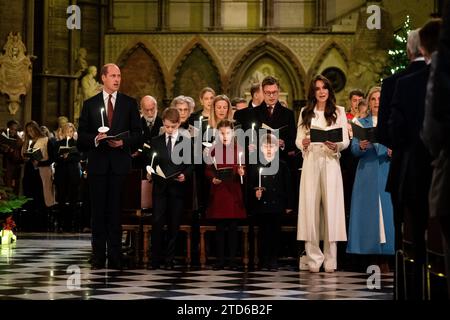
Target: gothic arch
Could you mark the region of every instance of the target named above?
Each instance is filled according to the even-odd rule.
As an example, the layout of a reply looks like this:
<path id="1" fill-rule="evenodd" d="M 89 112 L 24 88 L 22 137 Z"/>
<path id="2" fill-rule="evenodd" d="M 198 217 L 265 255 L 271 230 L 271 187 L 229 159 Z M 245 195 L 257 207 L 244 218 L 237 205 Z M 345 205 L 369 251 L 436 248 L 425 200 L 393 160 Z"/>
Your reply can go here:
<path id="1" fill-rule="evenodd" d="M 243 49 L 241 54 L 237 56 L 231 64 L 233 67 L 229 73 L 228 78 L 228 87 L 233 91 L 232 95 L 239 95 L 238 89 L 245 79 L 244 78 L 248 70 L 261 59 L 265 57 L 275 60 L 286 73 L 292 89 L 292 99 L 297 100 L 304 99 L 305 95 L 304 87 L 304 83 L 306 75 L 305 71 L 300 62 L 290 49 L 277 40 L 272 37 L 264 36 L 251 43 L 245 48 Z"/>
<path id="2" fill-rule="evenodd" d="M 343 59 L 348 69 L 349 63 L 349 54 L 345 48 L 344 48 L 338 43 L 334 39 L 330 39 L 324 43 L 320 48 L 316 56 L 311 65 L 311 67 L 308 73 L 308 80 L 307 84 L 309 84 L 309 80 L 313 78 L 318 72 L 319 68 L 324 60 L 332 49 L 336 49 L 339 53 Z M 305 90 L 309 90 L 306 87 Z"/>
<path id="3" fill-rule="evenodd" d="M 149 94 L 154 96 L 158 100 L 159 106 L 163 106 L 161 102 L 167 97 L 166 86 L 167 80 L 167 71 L 161 67 L 160 61 L 163 61 L 159 55 L 152 52 L 156 52 L 156 50 L 150 50 L 147 45 L 140 41 L 125 49 L 119 57 L 117 61 L 118 66 L 121 68 L 123 81 L 121 85 L 122 91 L 138 99 L 144 95 Z"/>
<path id="4" fill-rule="evenodd" d="M 200 107 L 198 94 L 203 87 L 209 86 L 216 90 L 217 94 L 222 93 L 224 80 L 223 77 L 224 74 L 222 66 L 217 62 L 220 61 L 210 46 L 200 37 L 195 37 L 189 42 L 181 52 L 173 65 L 171 69 L 171 79 L 169 91 L 171 97 L 181 94 L 191 96 L 196 102 L 197 107 Z"/>

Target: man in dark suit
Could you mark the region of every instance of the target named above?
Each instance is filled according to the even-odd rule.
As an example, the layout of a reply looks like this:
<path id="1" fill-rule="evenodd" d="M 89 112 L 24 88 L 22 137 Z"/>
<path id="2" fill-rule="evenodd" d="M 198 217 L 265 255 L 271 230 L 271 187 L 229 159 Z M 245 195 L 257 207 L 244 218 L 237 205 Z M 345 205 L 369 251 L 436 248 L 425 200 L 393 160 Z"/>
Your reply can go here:
<path id="1" fill-rule="evenodd" d="M 121 73 L 119 67 L 114 64 L 107 64 L 102 68 L 101 75 L 104 86 L 102 92 L 84 102 L 82 112 L 79 119 L 78 140 L 77 144 L 79 149 L 88 153 L 88 163 L 87 170 L 88 174 L 92 216 L 92 247 L 93 253 L 91 264 L 94 269 L 104 268 L 108 257 L 108 268 L 121 269 L 121 238 L 120 215 L 122 186 L 126 176 L 131 168 L 131 152 L 137 148 L 140 139 L 141 127 L 138 108 L 136 101 L 130 97 L 118 92 L 121 80 Z M 119 140 L 105 139 L 107 135 L 112 136 L 125 132 L 129 133 Z M 99 133 L 98 128 L 104 125 L 109 127 L 108 133 Z"/>
<path id="2" fill-rule="evenodd" d="M 277 79 L 269 75 L 268 77 L 264 78 L 261 85 L 264 97 L 264 101 L 257 107 L 253 110 L 256 116 L 257 122 L 256 128 L 261 128 L 264 123 L 275 130 L 280 129 L 278 132 L 279 136 L 280 158 L 289 162 L 289 158 L 294 156 L 296 148 L 295 144 L 296 132 L 296 128 L 293 111 L 283 106 L 278 99 L 280 87 Z"/>
<path id="3" fill-rule="evenodd" d="M 430 152 L 434 160 L 433 165 L 434 170 L 432 184 L 429 195 L 430 203 L 430 217 L 435 217 L 439 221 L 443 238 L 443 248 L 445 256 L 446 273 L 448 288 L 448 298 L 450 296 L 450 200 L 448 196 L 450 192 L 450 141 L 448 133 L 450 130 L 450 1 L 447 1 L 443 17 L 443 23 L 438 51 L 433 54 L 432 63 L 427 91 L 425 115 L 423 126 L 422 139 Z"/>
<path id="4" fill-rule="evenodd" d="M 393 150 L 392 155 L 390 168 L 386 185 L 386 191 L 390 193 L 393 206 L 395 224 L 395 231 L 396 241 L 395 239 L 396 250 L 402 249 L 402 235 L 401 228 L 403 217 L 398 198 L 399 182 L 399 174 L 401 169 L 402 157 L 402 146 L 393 147 L 389 134 L 389 130 L 388 123 L 391 112 L 391 103 L 397 81 L 403 77 L 425 68 L 426 64 L 422 54 L 419 49 L 420 42 L 419 35 L 419 29 L 410 31 L 408 35 L 407 46 L 407 53 L 410 63 L 407 68 L 384 79 L 382 84 L 377 129 L 379 142 Z M 395 299 L 404 299 L 403 284 L 399 282 L 404 278 L 402 273 L 395 273 L 396 283 L 399 284 L 395 291 Z"/>
<path id="5" fill-rule="evenodd" d="M 186 181 L 192 178 L 193 167 L 192 146 L 192 139 L 188 136 L 183 135 L 178 129 L 180 125 L 180 116 L 177 108 L 166 108 L 162 115 L 163 126 L 165 130 L 164 134 L 153 138 L 151 143 L 153 151 L 157 153 L 153 166 L 154 171 L 151 176 L 154 182 L 153 189 L 153 220 L 151 237 L 151 261 L 151 269 L 158 269 L 161 263 L 162 239 L 163 226 L 167 224 L 168 237 L 166 254 L 165 255 L 165 265 L 166 269 L 173 269 L 174 265 L 173 261 L 174 257 L 177 237 L 184 206 L 186 193 L 189 192 Z M 166 178 L 161 177 L 157 172 L 160 167 Z"/>
<path id="6" fill-rule="evenodd" d="M 401 148 L 403 153 L 399 181 L 399 200 L 401 209 L 405 212 L 405 230 L 410 230 L 413 244 L 414 266 L 413 280 L 410 293 L 407 292 L 407 299 L 426 299 L 425 280 L 425 260 L 426 254 L 425 237 L 428 221 L 428 193 L 430 186 L 432 169 L 430 154 L 420 138 L 424 115 L 426 89 L 430 70 L 428 66 L 421 70 L 398 80 L 391 104 L 392 111 L 389 121 L 390 136 L 394 150 Z M 419 32 L 420 40 L 420 49 L 426 61 L 430 62 L 431 54 L 437 49 L 441 20 L 433 19 L 424 25 Z"/>
<path id="7" fill-rule="evenodd" d="M 263 98 L 262 91 L 260 83 L 256 83 L 251 85 L 250 91 L 252 99 L 249 102 L 248 107 L 243 109 L 239 109 L 234 113 L 233 118 L 236 121 L 241 125 L 243 130 L 251 129 L 252 125 L 256 120 L 256 116 L 254 113 L 254 109 L 258 106 L 263 102 Z"/>
<path id="8" fill-rule="evenodd" d="M 157 102 L 155 98 L 149 95 L 142 97 L 140 103 L 141 113 L 142 117 L 141 117 L 143 137 L 143 143 L 150 144 L 153 137 L 159 135 L 160 129 L 163 125 L 162 120 L 158 115 L 158 111 Z"/>
<path id="9" fill-rule="evenodd" d="M 162 126 L 162 121 L 158 114 L 157 102 L 155 98 L 149 95 L 147 95 L 142 98 L 140 102 L 141 122 L 142 129 L 141 138 L 139 145 L 141 151 L 137 151 L 132 155 L 133 159 L 133 168 L 145 170 L 146 165 L 150 164 L 150 160 L 149 156 L 150 150 L 147 148 L 151 146 L 151 139 L 158 135 Z M 145 173 L 142 176 L 144 180 L 146 175 Z"/>

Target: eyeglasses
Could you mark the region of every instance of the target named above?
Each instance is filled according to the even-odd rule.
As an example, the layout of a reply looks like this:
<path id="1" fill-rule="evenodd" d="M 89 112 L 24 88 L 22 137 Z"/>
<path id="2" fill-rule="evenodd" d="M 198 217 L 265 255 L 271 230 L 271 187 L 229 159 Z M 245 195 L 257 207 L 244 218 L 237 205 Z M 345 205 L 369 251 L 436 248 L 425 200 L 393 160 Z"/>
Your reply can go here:
<path id="1" fill-rule="evenodd" d="M 277 91 L 268 92 L 270 91 L 264 91 L 264 94 L 267 96 L 274 96 L 278 94 L 279 92 Z"/>

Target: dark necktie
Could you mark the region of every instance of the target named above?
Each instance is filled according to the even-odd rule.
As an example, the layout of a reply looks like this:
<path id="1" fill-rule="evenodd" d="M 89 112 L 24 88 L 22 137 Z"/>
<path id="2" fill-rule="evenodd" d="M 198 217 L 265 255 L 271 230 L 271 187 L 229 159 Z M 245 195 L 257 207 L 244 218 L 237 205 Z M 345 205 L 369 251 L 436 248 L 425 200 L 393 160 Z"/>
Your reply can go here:
<path id="1" fill-rule="evenodd" d="M 273 113 L 274 106 L 268 106 L 268 109 L 269 117 L 271 117 Z"/>
<path id="2" fill-rule="evenodd" d="M 172 147 L 172 138 L 171 140 L 172 136 L 170 135 L 168 135 L 167 149 L 168 151 L 169 159 L 171 159 Z"/>
<path id="3" fill-rule="evenodd" d="M 107 116 L 108 118 L 109 126 L 111 129 L 112 123 L 112 122 L 114 111 L 112 101 L 112 96 L 110 93 L 108 100 L 108 108 L 107 112 L 108 112 Z"/>

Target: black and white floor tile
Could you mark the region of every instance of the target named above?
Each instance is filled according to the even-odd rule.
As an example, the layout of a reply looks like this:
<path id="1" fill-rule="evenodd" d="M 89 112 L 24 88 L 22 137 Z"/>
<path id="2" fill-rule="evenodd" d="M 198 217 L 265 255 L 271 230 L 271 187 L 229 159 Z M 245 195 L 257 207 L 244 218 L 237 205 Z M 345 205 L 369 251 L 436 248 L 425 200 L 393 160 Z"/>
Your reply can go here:
<path id="1" fill-rule="evenodd" d="M 247 272 L 224 270 L 217 271 L 209 269 L 187 269 L 180 265 L 173 270 L 150 270 L 142 269 L 118 271 L 106 270 L 91 270 L 88 261 L 90 253 L 90 240 L 88 235 L 28 235 L 18 236 L 18 243 L 9 246 L 1 245 L 0 258 L 0 300 L 57 300 L 61 299 L 80 300 L 133 300 L 156 299 L 191 300 L 326 300 L 334 299 L 343 300 L 393 300 L 393 281 L 392 274 L 382 274 L 380 289 L 369 289 L 367 285 L 369 274 L 339 271 L 331 274 L 323 273 L 313 274 L 306 271 L 298 272 L 289 267 L 282 268 L 276 272 L 263 271 Z M 79 269 L 79 279 L 76 272 Z"/>

